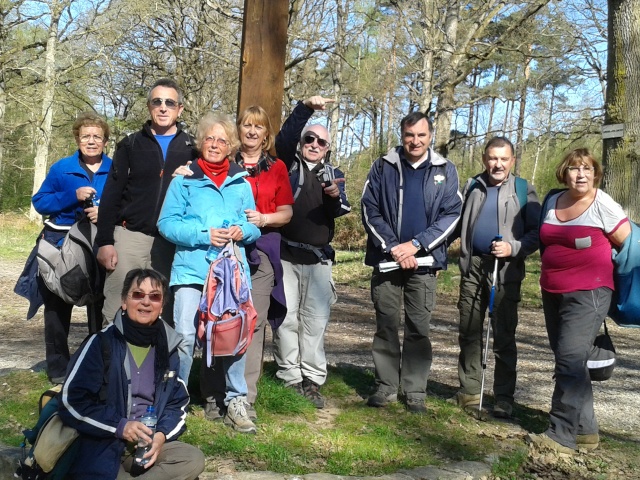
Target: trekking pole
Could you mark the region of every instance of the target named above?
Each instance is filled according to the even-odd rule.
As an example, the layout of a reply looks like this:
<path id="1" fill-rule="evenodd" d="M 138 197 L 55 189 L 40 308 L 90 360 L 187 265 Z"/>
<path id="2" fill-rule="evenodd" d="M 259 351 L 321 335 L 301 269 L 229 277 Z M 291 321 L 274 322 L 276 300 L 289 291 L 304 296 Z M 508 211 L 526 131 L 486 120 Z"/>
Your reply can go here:
<path id="1" fill-rule="evenodd" d="M 489 342 L 491 334 L 492 323 L 495 292 L 498 273 L 498 266 L 499 260 L 495 256 L 491 290 L 490 294 L 488 310 L 487 333 L 486 335 L 485 346 L 482 358 L 482 368 L 481 385 L 480 400 L 478 410 L 478 419 L 481 419 L 484 391 L 485 378 L 489 346 Z M 497 234 L 493 241 L 494 242 L 502 240 L 502 236 Z"/>

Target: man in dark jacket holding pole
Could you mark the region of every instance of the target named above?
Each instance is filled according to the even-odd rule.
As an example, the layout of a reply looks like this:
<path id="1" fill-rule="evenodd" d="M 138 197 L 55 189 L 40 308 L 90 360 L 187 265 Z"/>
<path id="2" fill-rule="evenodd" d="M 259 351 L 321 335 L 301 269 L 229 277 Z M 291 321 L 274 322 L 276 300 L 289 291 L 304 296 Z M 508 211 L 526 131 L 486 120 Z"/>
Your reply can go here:
<path id="1" fill-rule="evenodd" d="M 384 407 L 391 401 L 396 401 L 399 387 L 408 411 L 416 413 L 424 412 L 427 381 L 431 366 L 432 356 L 429 328 L 431 314 L 435 306 L 437 270 L 446 268 L 446 239 L 453 231 L 459 219 L 462 201 L 458 188 L 458 176 L 455 166 L 430 148 L 433 130 L 430 119 L 423 112 L 414 112 L 401 119 L 402 145 L 391 150 L 372 165 L 364 189 L 362 200 L 362 221 L 368 236 L 365 264 L 374 267 L 371 282 L 372 298 L 376 312 L 377 331 L 374 336 L 373 349 L 377 391 L 368 399 L 368 406 Z M 405 308 L 404 341 L 401 349 L 398 335 L 402 298 Z"/>
<path id="2" fill-rule="evenodd" d="M 153 268 L 169 278 L 175 246 L 159 235 L 156 225 L 168 186 L 176 169 L 198 158 L 191 137 L 176 123 L 183 110 L 183 94 L 177 83 L 170 79 L 160 79 L 149 90 L 147 104 L 151 119 L 144 124 L 141 130 L 126 137 L 118 144 L 102 197 L 95 245 L 99 247 L 97 258 L 107 271 L 104 289 L 105 300 L 103 310 L 104 323 L 112 322 L 121 302 L 119 296 L 126 273 L 135 268 Z M 173 326 L 173 298 L 170 294 L 163 310 L 163 319 Z"/>

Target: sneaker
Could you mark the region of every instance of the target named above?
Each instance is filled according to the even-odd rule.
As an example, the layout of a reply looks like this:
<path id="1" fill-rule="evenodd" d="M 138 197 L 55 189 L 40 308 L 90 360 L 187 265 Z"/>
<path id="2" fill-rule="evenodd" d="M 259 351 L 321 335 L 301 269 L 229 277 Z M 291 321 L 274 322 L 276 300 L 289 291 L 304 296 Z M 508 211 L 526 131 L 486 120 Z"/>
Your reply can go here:
<path id="1" fill-rule="evenodd" d="M 250 420 L 254 422 L 257 420 L 257 413 L 253 404 L 247 403 L 246 410 L 247 410 L 247 414 Z"/>
<path id="2" fill-rule="evenodd" d="M 388 403 L 397 401 L 397 394 L 386 394 L 378 390 L 377 392 L 370 396 L 367 401 L 368 406 L 377 408 L 386 407 Z"/>
<path id="3" fill-rule="evenodd" d="M 209 420 L 214 422 L 218 421 L 222 421 L 224 419 L 225 413 L 223 409 L 218 406 L 217 402 L 207 402 L 204 410 L 205 418 Z"/>
<path id="4" fill-rule="evenodd" d="M 599 444 L 599 433 L 593 434 L 584 434 L 580 435 L 580 434 L 576 436 L 576 444 L 579 449 L 594 450 L 598 448 Z"/>
<path id="5" fill-rule="evenodd" d="M 406 403 L 406 408 L 408 412 L 415 413 L 426 413 L 427 411 L 425 404 L 424 399 L 420 398 L 407 398 Z"/>
<path id="6" fill-rule="evenodd" d="M 545 432 L 541 434 L 528 434 L 526 437 L 527 443 L 535 446 L 539 448 L 545 449 L 552 450 L 558 453 L 569 454 L 575 453 L 574 449 L 567 447 L 561 444 L 549 437 Z"/>
<path id="7" fill-rule="evenodd" d="M 314 382 L 309 379 L 305 378 L 302 383 L 304 397 L 308 399 L 316 408 L 320 409 L 324 408 L 325 404 L 324 397 L 320 394 L 319 390 L 320 386 Z"/>
<path id="8" fill-rule="evenodd" d="M 511 418 L 513 407 L 509 402 L 503 401 L 498 401 L 493 409 L 493 417 L 501 419 L 507 419 Z"/>
<path id="9" fill-rule="evenodd" d="M 245 397 L 234 397 L 230 402 L 227 408 L 227 411 L 224 420 L 225 425 L 231 426 L 235 430 L 242 433 L 256 434 L 256 427 L 247 414 L 247 408 L 248 404 Z"/>
<path id="10" fill-rule="evenodd" d="M 285 386 L 294 391 L 298 394 L 302 396 L 304 396 L 304 391 L 302 382 L 297 383 L 290 384 Z"/>

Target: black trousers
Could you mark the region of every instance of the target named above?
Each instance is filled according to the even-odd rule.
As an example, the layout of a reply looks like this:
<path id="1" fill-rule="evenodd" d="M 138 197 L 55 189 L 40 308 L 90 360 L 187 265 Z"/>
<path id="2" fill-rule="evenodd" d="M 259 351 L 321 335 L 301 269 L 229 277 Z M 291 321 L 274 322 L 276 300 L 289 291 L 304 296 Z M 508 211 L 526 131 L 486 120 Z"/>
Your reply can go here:
<path id="1" fill-rule="evenodd" d="M 45 349 L 48 377 L 52 380 L 60 381 L 66 377 L 66 372 L 70 357 L 68 339 L 73 305 L 68 304 L 58 296 L 51 292 L 41 283 L 40 287 L 44 298 L 44 325 Z M 87 306 L 87 314 L 89 335 L 95 333 L 101 329 L 102 323 L 102 311 L 103 301 L 99 301 Z"/>

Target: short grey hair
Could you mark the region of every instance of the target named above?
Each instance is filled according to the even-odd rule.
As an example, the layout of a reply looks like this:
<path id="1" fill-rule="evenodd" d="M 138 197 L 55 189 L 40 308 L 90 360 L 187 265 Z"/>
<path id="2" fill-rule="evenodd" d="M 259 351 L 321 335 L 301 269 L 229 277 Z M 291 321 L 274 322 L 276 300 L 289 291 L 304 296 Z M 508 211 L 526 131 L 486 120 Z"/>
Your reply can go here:
<path id="1" fill-rule="evenodd" d="M 174 89 L 178 95 L 178 101 L 181 106 L 184 102 L 184 99 L 182 90 L 176 81 L 172 79 L 168 78 L 163 78 L 156 81 L 151 87 L 148 92 L 147 99 L 147 103 L 150 103 L 152 99 L 151 92 L 157 87 L 162 87 Z"/>

